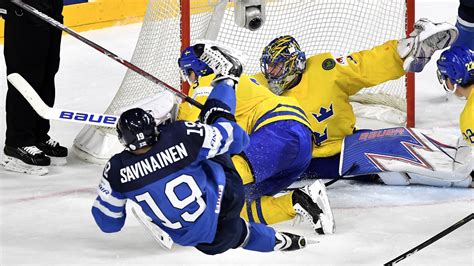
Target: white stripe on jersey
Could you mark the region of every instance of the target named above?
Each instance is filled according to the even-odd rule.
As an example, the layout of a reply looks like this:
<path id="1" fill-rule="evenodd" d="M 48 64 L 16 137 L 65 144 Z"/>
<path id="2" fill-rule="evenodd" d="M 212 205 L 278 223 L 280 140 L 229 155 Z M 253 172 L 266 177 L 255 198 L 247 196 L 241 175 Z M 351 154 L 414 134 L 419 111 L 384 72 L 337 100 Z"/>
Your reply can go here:
<path id="1" fill-rule="evenodd" d="M 209 149 L 206 159 L 212 158 L 216 156 L 221 146 L 220 144 L 223 138 L 223 137 L 219 130 L 216 128 L 212 126 L 207 125 L 203 125 L 204 127 L 205 133 L 205 137 L 204 141 L 202 145 L 203 148 Z"/>
<path id="2" fill-rule="evenodd" d="M 93 207 L 97 208 L 99 210 L 105 215 L 116 219 L 120 218 L 124 216 L 124 213 L 122 212 L 114 212 L 110 211 L 107 207 L 103 206 L 98 200 L 95 200 Z"/>
<path id="3" fill-rule="evenodd" d="M 230 146 L 234 140 L 233 131 L 233 127 L 230 123 L 226 122 L 222 123 L 218 123 L 218 125 L 222 126 L 226 131 L 228 136 L 225 143 L 223 148 L 220 150 L 218 154 L 222 154 L 227 152 L 229 150 Z"/>
<path id="4" fill-rule="evenodd" d="M 98 194 L 102 200 L 114 206 L 118 207 L 122 207 L 125 205 L 126 199 L 121 199 L 117 198 L 112 195 L 112 189 L 110 185 L 110 184 L 106 178 L 102 178 L 97 190 Z"/>
<path id="5" fill-rule="evenodd" d="M 111 195 L 107 196 L 109 197 L 104 197 L 102 193 L 99 194 L 99 195 L 101 199 L 102 200 L 116 207 L 123 207 L 125 205 L 126 201 L 126 199 L 120 199 L 115 197 Z"/>

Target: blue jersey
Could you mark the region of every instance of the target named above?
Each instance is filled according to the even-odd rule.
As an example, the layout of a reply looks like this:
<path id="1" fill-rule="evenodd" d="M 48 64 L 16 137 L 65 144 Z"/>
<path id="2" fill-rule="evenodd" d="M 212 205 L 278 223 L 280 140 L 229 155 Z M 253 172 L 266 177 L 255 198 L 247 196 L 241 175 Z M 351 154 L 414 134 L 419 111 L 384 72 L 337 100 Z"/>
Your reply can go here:
<path id="1" fill-rule="evenodd" d="M 233 154 L 241 152 L 248 144 L 248 136 L 237 124 L 220 117 L 213 125 L 180 121 L 161 127 L 159 139 L 147 153 L 139 155 L 124 151 L 112 157 L 106 165 L 101 182 L 98 189 L 98 195 L 92 209 L 92 213 L 97 224 L 105 232 L 117 232 L 123 227 L 126 215 L 125 208 L 126 199 L 132 200 L 140 205 L 145 213 L 177 243 L 186 246 L 194 246 L 200 243 L 211 243 L 214 238 L 226 179 L 222 164 L 209 159 L 225 153 Z"/>

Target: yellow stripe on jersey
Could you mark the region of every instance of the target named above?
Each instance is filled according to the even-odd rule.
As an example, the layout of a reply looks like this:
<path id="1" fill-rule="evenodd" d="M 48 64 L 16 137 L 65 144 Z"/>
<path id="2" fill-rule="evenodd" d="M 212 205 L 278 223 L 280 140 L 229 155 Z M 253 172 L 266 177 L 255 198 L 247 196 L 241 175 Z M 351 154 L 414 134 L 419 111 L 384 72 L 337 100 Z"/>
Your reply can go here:
<path id="1" fill-rule="evenodd" d="M 474 89 L 472 89 L 468 98 L 465 106 L 460 116 L 460 129 L 464 139 L 465 140 L 472 146 L 474 146 Z"/>
<path id="2" fill-rule="evenodd" d="M 242 75 L 236 89 L 236 110 L 235 115 L 237 123 L 249 134 L 270 123 L 278 121 L 291 120 L 298 121 L 311 129 L 311 126 L 307 116 L 296 99 L 291 97 L 278 96 L 274 94 L 265 87 L 261 86 L 256 80 L 246 75 Z M 204 103 L 210 91 L 210 85 L 215 75 L 209 75 L 200 79 L 198 88 L 190 90 L 189 95 L 199 102 Z M 179 110 L 178 119 L 185 120 L 194 121 L 198 118 L 199 110 L 187 103 L 182 103 Z"/>
<path id="3" fill-rule="evenodd" d="M 280 103 L 272 109 L 267 112 L 260 117 L 255 123 L 250 133 L 254 132 L 263 126 L 276 121 L 287 120 L 295 120 L 300 122 L 305 125 L 309 128 L 311 128 L 310 124 L 306 115 L 303 110 L 298 106 L 288 104 L 284 104 Z"/>
<path id="4" fill-rule="evenodd" d="M 283 95 L 296 98 L 307 114 L 313 133 L 313 157 L 328 157 L 340 153 L 343 138 L 353 133 L 356 119 L 349 101 L 349 96 L 355 94 L 363 88 L 373 86 L 389 80 L 397 79 L 404 75 L 403 62 L 396 51 L 397 41 L 393 40 L 369 50 L 357 52 L 345 57 L 335 57 L 329 53 L 314 55 L 307 60 L 305 71 L 298 85 L 291 89 L 284 92 Z M 269 86 L 262 73 L 252 76 L 261 84 L 267 87 Z"/>

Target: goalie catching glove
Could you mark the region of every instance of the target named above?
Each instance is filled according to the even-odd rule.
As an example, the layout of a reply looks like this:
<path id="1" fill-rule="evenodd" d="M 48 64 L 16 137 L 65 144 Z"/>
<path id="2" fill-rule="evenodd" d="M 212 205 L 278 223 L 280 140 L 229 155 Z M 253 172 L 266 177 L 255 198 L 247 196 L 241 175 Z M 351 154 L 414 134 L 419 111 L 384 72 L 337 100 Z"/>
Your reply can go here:
<path id="1" fill-rule="evenodd" d="M 452 44 L 457 39 L 458 31 L 454 26 L 447 23 L 434 23 L 425 18 L 422 18 L 415 23 L 414 30 L 409 37 L 399 40 L 397 49 L 400 56 L 404 61 L 403 67 L 406 72 L 421 72 L 425 66 L 430 60 L 433 54 L 438 50 L 444 49 Z"/>

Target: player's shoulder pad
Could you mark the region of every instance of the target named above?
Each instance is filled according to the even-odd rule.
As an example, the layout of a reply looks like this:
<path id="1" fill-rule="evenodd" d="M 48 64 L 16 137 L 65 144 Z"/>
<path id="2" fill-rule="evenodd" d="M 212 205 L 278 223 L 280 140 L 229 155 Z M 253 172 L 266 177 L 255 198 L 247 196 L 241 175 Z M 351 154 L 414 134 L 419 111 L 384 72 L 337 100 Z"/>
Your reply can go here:
<path id="1" fill-rule="evenodd" d="M 255 74 L 254 75 L 248 76 L 250 81 L 259 85 L 261 85 L 265 87 L 269 87 L 268 82 L 265 77 L 263 73 L 261 72 Z M 242 76 L 246 75 L 244 73 L 241 77 L 242 80 Z"/>
<path id="2" fill-rule="evenodd" d="M 184 121 L 176 121 L 172 123 L 164 126 L 160 126 L 159 131 L 159 141 L 167 143 L 177 143 L 181 142 L 185 143 L 187 148 L 192 149 L 199 149 L 204 141 L 205 134 L 204 125 L 200 123 L 196 122 Z"/>
<path id="3" fill-rule="evenodd" d="M 118 171 L 118 169 L 120 169 L 122 165 L 120 158 L 121 153 L 120 153 L 113 155 L 107 162 L 104 167 L 103 173 L 103 177 L 105 178 L 109 178 L 111 175 L 111 173 Z"/>
<path id="4" fill-rule="evenodd" d="M 101 182 L 101 186 L 104 180 L 107 181 L 108 187 L 112 187 L 111 186 L 115 188 L 119 185 L 120 181 L 120 173 L 119 175 L 120 169 L 121 169 L 123 164 L 122 165 L 121 155 L 123 152 L 116 154 L 110 158 L 108 162 L 105 164 L 102 175 L 103 177 Z"/>

